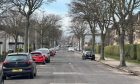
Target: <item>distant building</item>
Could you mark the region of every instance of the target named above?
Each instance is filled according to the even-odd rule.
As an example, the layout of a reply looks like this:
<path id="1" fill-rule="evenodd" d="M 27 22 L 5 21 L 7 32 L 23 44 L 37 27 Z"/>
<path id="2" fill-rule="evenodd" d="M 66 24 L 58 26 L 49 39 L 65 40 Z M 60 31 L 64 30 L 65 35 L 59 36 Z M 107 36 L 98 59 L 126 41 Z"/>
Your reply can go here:
<path id="1" fill-rule="evenodd" d="M 132 22 L 133 21 L 134 22 L 133 26 L 134 30 L 133 37 L 134 44 L 140 44 L 140 12 L 138 13 L 134 15 L 133 16 Z M 109 44 L 113 45 L 117 45 L 119 41 L 119 37 L 117 33 L 117 32 L 114 27 L 116 26 L 112 26 L 112 27 L 109 32 L 108 35 L 107 39 Z M 128 33 L 126 33 L 125 38 L 125 44 L 128 44 L 129 42 L 129 37 Z"/>
<path id="2" fill-rule="evenodd" d="M 0 54 L 2 54 L 4 52 L 8 52 L 10 50 L 14 50 L 15 48 L 15 41 L 13 37 L 5 32 L 6 31 L 0 31 Z M 17 45 L 18 43 L 17 47 L 19 48 L 23 48 L 23 43 L 24 45 L 23 38 L 24 37 L 19 36 L 18 38 L 18 42 Z"/>

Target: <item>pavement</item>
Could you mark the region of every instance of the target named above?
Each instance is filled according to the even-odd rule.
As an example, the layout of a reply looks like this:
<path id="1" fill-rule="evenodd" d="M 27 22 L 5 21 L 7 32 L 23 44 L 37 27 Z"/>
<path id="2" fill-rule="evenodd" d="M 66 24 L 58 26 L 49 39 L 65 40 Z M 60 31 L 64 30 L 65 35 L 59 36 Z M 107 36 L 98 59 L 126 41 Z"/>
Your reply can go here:
<path id="1" fill-rule="evenodd" d="M 118 67 L 120 63 L 119 60 L 111 59 L 113 58 L 107 58 L 106 56 L 105 60 L 104 60 L 99 61 L 99 59 L 100 55 L 98 54 L 96 54 L 95 57 L 96 61 L 97 61 L 103 64 L 110 66 L 110 67 L 119 69 L 119 70 L 127 72 L 135 76 L 140 76 L 140 64 L 133 63 L 127 62 L 126 63 L 127 66 L 125 67 Z"/>

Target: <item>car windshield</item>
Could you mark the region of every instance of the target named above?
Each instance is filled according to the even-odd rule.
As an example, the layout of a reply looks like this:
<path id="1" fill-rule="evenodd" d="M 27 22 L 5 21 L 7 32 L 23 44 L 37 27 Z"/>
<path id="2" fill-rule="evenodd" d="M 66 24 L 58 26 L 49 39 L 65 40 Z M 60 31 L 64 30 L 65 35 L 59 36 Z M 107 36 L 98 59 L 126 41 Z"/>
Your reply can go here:
<path id="1" fill-rule="evenodd" d="M 44 49 L 40 50 L 42 49 L 38 50 L 41 51 L 43 53 L 49 53 L 49 50 L 42 50 Z"/>
<path id="2" fill-rule="evenodd" d="M 8 55 L 6 58 L 7 61 L 23 61 L 27 60 L 27 55 Z"/>
<path id="3" fill-rule="evenodd" d="M 91 51 L 87 51 L 86 54 L 92 54 L 92 52 Z"/>
<path id="4" fill-rule="evenodd" d="M 40 53 L 31 53 L 31 56 L 40 56 L 42 54 Z"/>

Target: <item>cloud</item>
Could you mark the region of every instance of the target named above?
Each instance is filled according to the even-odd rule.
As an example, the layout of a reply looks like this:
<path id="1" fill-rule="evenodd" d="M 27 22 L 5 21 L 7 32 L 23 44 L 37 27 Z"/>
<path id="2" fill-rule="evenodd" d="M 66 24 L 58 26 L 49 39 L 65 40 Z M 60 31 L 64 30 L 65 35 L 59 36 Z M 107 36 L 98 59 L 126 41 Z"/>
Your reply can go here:
<path id="1" fill-rule="evenodd" d="M 69 9 L 68 4 L 72 1 L 70 0 L 55 0 L 57 1 L 47 4 L 42 4 L 44 5 L 40 7 L 39 10 L 36 11 L 36 14 L 39 15 L 40 19 L 43 15 L 43 13 L 46 14 L 51 14 L 60 15 L 61 18 L 62 16 L 62 30 L 64 31 L 64 35 L 67 35 L 69 31 L 67 30 L 69 30 L 70 20 L 71 20 L 69 16 L 68 18 L 68 13 Z"/>
<path id="2" fill-rule="evenodd" d="M 46 11 L 48 13 L 53 13 L 64 16 L 66 13 L 67 15 L 68 9 L 68 3 L 72 2 L 70 1 L 72 0 L 56 0 L 56 1 L 48 4 L 44 4 L 41 8 L 41 10 Z"/>

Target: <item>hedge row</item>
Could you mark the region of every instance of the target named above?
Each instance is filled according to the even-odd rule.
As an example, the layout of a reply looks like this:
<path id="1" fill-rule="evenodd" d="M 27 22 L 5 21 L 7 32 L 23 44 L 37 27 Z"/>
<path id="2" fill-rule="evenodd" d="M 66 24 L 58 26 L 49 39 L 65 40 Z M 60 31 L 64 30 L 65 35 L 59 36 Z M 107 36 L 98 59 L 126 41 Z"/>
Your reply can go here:
<path id="1" fill-rule="evenodd" d="M 139 45 L 131 44 L 127 44 L 129 45 L 125 45 L 125 55 L 127 59 L 138 60 L 140 60 L 140 43 Z M 114 56 L 119 56 L 119 46 L 117 45 L 113 45 L 109 46 L 106 46 L 105 49 L 105 55 Z M 96 53 L 100 53 L 100 46 L 96 46 Z"/>
<path id="2" fill-rule="evenodd" d="M 5 56 L 1 55 L 0 56 L 0 62 L 3 62 L 5 58 Z"/>

